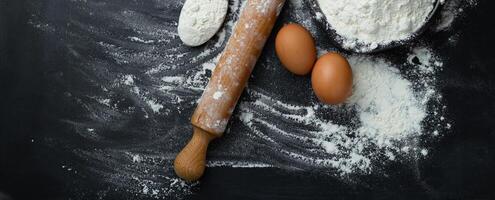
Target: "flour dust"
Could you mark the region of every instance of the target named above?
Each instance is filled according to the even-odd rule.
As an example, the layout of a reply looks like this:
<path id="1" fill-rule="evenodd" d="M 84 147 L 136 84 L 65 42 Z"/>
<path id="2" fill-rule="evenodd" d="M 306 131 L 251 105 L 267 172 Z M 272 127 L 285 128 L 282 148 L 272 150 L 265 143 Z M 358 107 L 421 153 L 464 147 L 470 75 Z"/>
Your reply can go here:
<path id="1" fill-rule="evenodd" d="M 42 10 L 42 2 L 32 2 L 32 15 L 30 24 L 49 38 L 56 38 L 66 50 L 69 65 L 55 69 L 65 73 L 55 84 L 79 83 L 64 87 L 63 96 L 82 112 L 82 116 L 67 116 L 60 120 L 71 126 L 75 135 L 85 139 L 84 146 L 56 138 L 46 138 L 47 144 L 68 151 L 87 165 L 67 163 L 63 165 L 80 176 L 91 177 L 111 185 L 97 193 L 102 198 L 112 191 L 130 193 L 138 197 L 165 198 L 169 197 L 184 198 L 193 192 L 199 183 L 185 183 L 175 176 L 172 167 L 173 159 L 192 134 L 189 119 L 229 37 L 245 0 L 229 0 L 229 13 L 223 27 L 212 40 L 197 48 L 190 48 L 183 45 L 177 34 L 177 22 L 183 1 L 154 0 L 150 1 L 107 1 L 86 0 L 51 3 L 68 8 L 63 19 L 48 10 Z M 358 174 L 367 174 L 379 171 L 388 162 L 403 162 L 427 158 L 431 149 L 425 141 L 445 134 L 453 125 L 447 118 L 437 78 L 442 71 L 445 59 L 435 53 L 434 48 L 424 45 L 409 46 L 407 51 L 391 58 L 387 53 L 372 56 L 347 54 L 355 73 L 356 83 L 353 96 L 345 104 L 338 106 L 321 105 L 312 94 L 309 78 L 292 76 L 279 66 L 270 40 L 257 65 L 245 94 L 242 98 L 226 133 L 210 150 L 208 167 L 270 167 L 309 170 L 317 169 L 323 173 L 342 178 Z M 318 41 L 319 54 L 337 49 L 329 41 L 324 31 L 317 26 L 317 17 L 310 14 L 308 6 L 302 1 L 290 0 L 279 18 L 283 22 L 297 22 L 308 28 Z M 277 82 L 297 81 L 299 88 L 292 88 L 293 84 L 277 84 Z M 459 9 L 443 12 L 457 16 Z M 442 25 L 444 30 L 451 26 L 450 22 Z M 449 0 L 445 3 L 460 2 L 464 0 Z"/>

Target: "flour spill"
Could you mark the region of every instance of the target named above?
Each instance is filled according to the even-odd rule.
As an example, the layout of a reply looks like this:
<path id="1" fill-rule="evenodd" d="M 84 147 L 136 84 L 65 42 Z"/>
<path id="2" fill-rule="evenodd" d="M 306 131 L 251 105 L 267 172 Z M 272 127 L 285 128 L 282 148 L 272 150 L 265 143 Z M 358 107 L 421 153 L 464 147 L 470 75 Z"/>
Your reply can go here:
<path id="1" fill-rule="evenodd" d="M 212 40 L 197 48 L 184 47 L 177 35 L 177 21 L 180 15 L 170 15 L 166 10 L 180 10 L 184 1 L 159 0 L 148 2 L 122 1 L 117 2 L 83 1 L 68 1 L 63 3 L 72 14 L 61 22 L 58 16 L 40 12 L 41 2 L 32 2 L 33 15 L 30 24 L 50 38 L 62 43 L 68 58 L 68 65 L 55 69 L 68 74 L 53 82 L 62 85 L 76 81 L 80 84 L 68 84 L 62 92 L 64 98 L 82 112 L 82 116 L 65 117 L 62 121 L 71 126 L 77 136 L 84 138 L 86 145 L 80 145 L 58 138 L 45 138 L 46 145 L 66 150 L 86 165 L 66 163 L 62 165 L 79 176 L 90 177 L 106 183 L 117 192 L 131 193 L 138 197 L 164 198 L 168 197 L 183 198 L 193 193 L 199 183 L 190 184 L 177 179 L 172 168 L 173 159 L 190 137 L 189 119 L 231 33 L 244 1 L 240 0 L 229 1 L 229 13 L 223 27 Z M 390 161 L 402 162 L 427 158 L 431 148 L 426 141 L 446 133 L 453 125 L 446 116 L 446 106 L 439 91 L 440 81 L 436 79 L 444 67 L 446 59 L 437 54 L 434 48 L 418 43 L 391 58 L 387 53 L 373 56 L 347 54 L 356 76 L 355 92 L 348 102 L 339 106 L 328 106 L 320 104 L 310 91 L 309 78 L 286 75 L 274 56 L 273 46 L 270 42 L 260 59 L 247 89 L 223 138 L 209 152 L 208 167 L 238 167 L 245 168 L 270 167 L 309 170 L 317 169 L 323 173 L 343 178 L 357 174 L 377 173 Z M 326 33 L 317 26 L 319 18 L 306 11 L 310 8 L 302 1 L 290 0 L 279 18 L 284 22 L 296 22 L 305 26 L 319 41 L 319 54 L 336 49 L 329 41 Z M 459 34 L 449 28 L 465 8 L 475 5 L 475 1 L 446 0 L 439 25 L 434 27 L 435 31 L 451 31 L 453 37 Z M 101 198 L 114 190 L 102 189 L 98 193 Z M 277 84 L 296 80 L 298 89 L 292 83 Z"/>
<path id="2" fill-rule="evenodd" d="M 270 145 L 275 146 L 287 157 L 301 163 L 303 168 L 307 165 L 312 167 L 332 169 L 340 174 L 355 173 L 367 173 L 373 170 L 374 164 L 387 159 L 394 160 L 401 157 L 415 157 L 428 150 L 419 143 L 422 135 L 432 135 L 436 132 L 445 130 L 449 124 L 437 124 L 442 112 L 442 99 L 436 90 L 434 75 L 442 70 L 442 64 L 438 59 L 429 49 L 421 47 L 412 50 L 410 56 L 421 61 L 402 73 L 396 66 L 381 58 L 373 58 L 369 56 L 350 56 L 349 60 L 355 72 L 354 94 L 347 103 L 341 106 L 324 106 L 317 102 L 307 105 L 290 104 L 271 97 L 268 92 L 250 88 L 248 92 L 254 101 L 241 103 L 239 119 L 258 137 L 264 138 Z M 300 143 L 306 148 L 289 150 L 292 142 Z M 432 121 L 425 121 L 426 115 L 436 115 L 427 111 L 435 110 L 437 114 Z M 431 130 L 423 129 L 423 122 L 429 126 L 440 125 Z M 329 113 L 331 117 L 321 117 L 320 113 Z M 423 77 L 421 81 L 413 82 L 414 77 Z M 291 139 L 285 142 L 276 139 L 286 137 Z M 274 116 L 278 117 L 274 120 L 267 120 Z M 406 78 L 401 73 L 410 74 Z M 297 166 L 293 164 L 285 167 Z M 427 108 L 432 103 L 433 107 Z"/>

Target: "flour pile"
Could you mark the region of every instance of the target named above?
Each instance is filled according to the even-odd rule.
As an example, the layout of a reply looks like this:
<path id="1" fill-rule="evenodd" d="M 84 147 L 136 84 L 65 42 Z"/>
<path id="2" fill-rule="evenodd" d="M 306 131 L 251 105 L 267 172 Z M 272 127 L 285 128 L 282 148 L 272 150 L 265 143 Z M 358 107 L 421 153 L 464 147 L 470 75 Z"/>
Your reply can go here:
<path id="1" fill-rule="evenodd" d="M 394 41 L 399 41 L 407 39 L 420 29 L 425 24 L 428 17 L 431 14 L 437 0 L 371 0 L 367 1 L 359 0 L 318 0 L 319 5 L 328 22 L 338 35 L 342 37 L 344 48 L 351 49 L 360 48 L 357 50 L 366 51 L 375 49 L 380 45 L 386 45 Z"/>
<path id="2" fill-rule="evenodd" d="M 366 57 L 351 57 L 350 62 L 353 67 L 355 81 L 354 90 L 354 94 L 350 99 L 350 104 L 355 105 L 359 115 L 361 126 L 358 131 L 359 134 L 374 138 L 378 141 L 378 145 L 382 146 L 388 143 L 390 139 L 400 139 L 422 131 L 421 124 L 426 115 L 426 108 L 423 102 L 428 100 L 429 96 L 423 96 L 415 95 L 411 82 L 401 76 L 399 71 L 389 63 L 382 59 L 374 59 Z"/>

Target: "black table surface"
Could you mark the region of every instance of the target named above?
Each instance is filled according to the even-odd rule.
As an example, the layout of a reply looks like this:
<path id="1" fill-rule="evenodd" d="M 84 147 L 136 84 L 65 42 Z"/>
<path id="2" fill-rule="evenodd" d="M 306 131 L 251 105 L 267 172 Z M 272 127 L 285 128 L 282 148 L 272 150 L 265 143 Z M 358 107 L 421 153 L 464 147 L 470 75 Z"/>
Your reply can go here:
<path id="1" fill-rule="evenodd" d="M 308 171 L 295 171 L 273 168 L 257 168 L 249 169 L 221 167 L 208 169 L 199 186 L 194 186 L 192 194 L 180 198 L 217 199 L 426 199 L 495 199 L 495 58 L 493 49 L 495 45 L 495 1 L 481 0 L 477 7 L 467 10 L 464 16 L 453 25 L 458 34 L 458 42 L 455 48 L 437 50 L 447 58 L 444 71 L 440 75 L 441 84 L 440 91 L 444 96 L 447 107 L 448 118 L 455 123 L 453 130 L 434 143 L 436 150 L 418 165 L 423 178 L 418 181 L 413 173 L 403 169 L 408 167 L 397 163 L 386 167 L 389 172 L 387 177 L 364 175 L 361 184 L 353 184 L 334 177 Z M 69 80 L 66 85 L 56 82 L 56 65 L 69 65 L 75 61 L 70 61 L 62 45 L 63 41 L 41 32 L 30 24 L 32 0 L 2 0 L 0 7 L 0 199 L 94 199 L 103 195 L 95 194 L 106 185 L 97 179 L 70 175 L 60 170 L 60 159 L 71 160 L 64 152 L 68 149 L 53 149 L 54 145 L 33 145 L 31 140 L 42 141 L 46 137 L 56 137 L 74 131 L 58 120 L 70 116 L 77 116 L 80 111 L 66 102 L 57 92 L 72 87 L 85 87 Z M 64 15 L 64 0 L 40 1 L 40 6 L 62 19 Z M 104 199 L 143 199 L 148 198 L 121 191 L 105 194 Z M 446 33 L 437 33 L 429 36 L 433 42 L 445 40 Z M 82 142 L 75 136 L 67 136 L 72 143 Z M 176 16 L 180 9 L 166 10 Z M 43 7 L 44 2 L 54 8 Z M 91 49 L 87 49 L 86 53 L 91 54 Z M 265 48 L 274 48 L 271 44 Z"/>

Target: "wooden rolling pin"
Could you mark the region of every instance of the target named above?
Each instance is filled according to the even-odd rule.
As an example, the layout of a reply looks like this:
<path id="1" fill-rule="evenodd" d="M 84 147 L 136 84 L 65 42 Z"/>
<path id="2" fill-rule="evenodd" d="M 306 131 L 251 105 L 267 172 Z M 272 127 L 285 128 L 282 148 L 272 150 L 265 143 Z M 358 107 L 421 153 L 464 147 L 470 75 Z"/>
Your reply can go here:
<path id="1" fill-rule="evenodd" d="M 177 156 L 174 163 L 174 168 L 177 175 L 187 181 L 194 181 L 200 178 L 203 174 L 206 162 L 206 154 L 208 146 L 211 140 L 222 136 L 227 126 L 228 122 L 243 91 L 254 67 L 270 34 L 278 16 L 286 0 L 248 0 L 247 4 L 244 8 L 225 49 L 219 61 L 192 117 L 191 122 L 194 127 L 194 132 L 192 138 L 186 146 Z"/>

